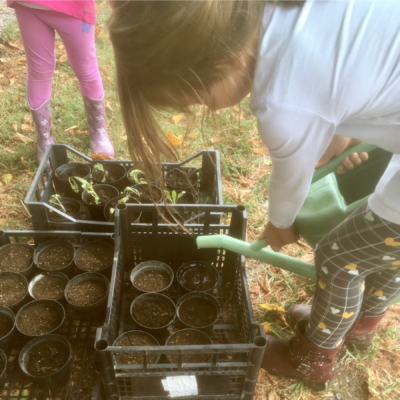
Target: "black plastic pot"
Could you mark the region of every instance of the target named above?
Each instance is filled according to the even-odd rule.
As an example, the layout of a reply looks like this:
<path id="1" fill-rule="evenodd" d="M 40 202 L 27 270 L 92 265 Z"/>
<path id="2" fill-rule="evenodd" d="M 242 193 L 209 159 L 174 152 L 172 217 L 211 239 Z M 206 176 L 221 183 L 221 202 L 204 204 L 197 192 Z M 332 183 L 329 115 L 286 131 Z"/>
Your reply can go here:
<path id="1" fill-rule="evenodd" d="M 64 207 L 68 206 L 68 207 L 72 209 L 74 211 L 69 216 L 73 218 L 76 218 L 80 212 L 81 206 L 81 205 L 77 199 L 67 197 L 63 197 L 59 199 L 59 200 Z M 69 214 L 66 214 L 62 211 L 60 206 L 57 204 L 52 204 L 50 205 L 59 211 L 59 213 L 49 210 L 48 213 L 49 219 L 54 221 L 55 220 L 69 220 L 64 216 Z"/>
<path id="2" fill-rule="evenodd" d="M 109 288 L 109 280 L 103 275 L 99 273 L 92 272 L 88 272 L 76 276 L 76 277 L 69 281 L 65 289 L 64 293 L 66 300 L 71 307 L 77 311 L 82 312 L 86 312 L 90 311 L 90 313 L 84 315 L 88 317 L 95 317 L 96 315 L 94 311 L 102 309 L 106 305 L 108 296 Z M 100 282 L 106 286 L 107 291 L 103 298 L 95 303 L 85 306 L 81 306 L 71 303 L 68 297 L 68 293 L 69 289 L 79 283 L 85 282 L 88 281 L 93 281 Z"/>
<path id="3" fill-rule="evenodd" d="M 156 203 L 158 203 L 162 202 L 162 193 L 160 188 L 153 184 L 151 184 L 151 186 L 153 193 L 154 198 Z M 141 223 L 148 223 L 152 222 L 153 215 L 152 212 L 142 212 L 140 220 Z M 135 198 L 143 204 L 154 204 L 152 199 L 147 200 L 140 197 L 139 199 L 135 194 L 131 194 L 131 198 Z M 148 184 L 137 184 L 132 187 L 140 192 L 148 188 Z"/>
<path id="4" fill-rule="evenodd" d="M 32 246 L 24 243 L 10 243 L 0 247 L 0 251 L 4 249 L 12 247 L 16 249 L 19 247 L 22 247 L 27 249 L 31 252 L 32 256 L 32 261 L 29 267 L 22 271 L 18 272 L 18 273 L 23 275 L 28 278 L 30 277 L 33 271 L 34 260 L 33 262 L 33 260 L 34 250 Z M 14 271 L 0 271 L 1 272 L 16 272 Z"/>
<path id="5" fill-rule="evenodd" d="M 131 331 L 127 331 L 122 334 L 114 341 L 113 346 L 122 347 L 120 348 L 126 347 L 128 346 L 121 346 L 120 344 L 126 337 L 137 334 L 144 335 L 146 336 L 154 342 L 154 346 L 160 346 L 160 345 L 156 338 L 147 332 L 137 330 L 133 330 Z M 147 362 L 143 362 L 143 364 L 155 364 L 159 361 L 161 354 L 158 354 L 154 355 L 147 355 Z M 115 352 L 114 353 L 114 363 L 119 364 L 116 359 L 116 358 L 119 354 Z M 120 356 L 126 355 L 130 355 L 133 353 L 121 353 Z M 147 345 L 145 346 L 149 346 L 151 345 Z M 140 356 L 140 354 L 137 355 Z"/>
<path id="6" fill-rule="evenodd" d="M 0 348 L 4 349 L 9 342 L 12 338 L 15 327 L 15 316 L 14 312 L 10 309 L 6 307 L 0 306 L 0 317 L 8 320 L 12 326 L 12 327 L 4 336 L 0 337 Z"/>
<path id="7" fill-rule="evenodd" d="M 93 247 L 100 245 L 103 247 L 107 247 L 111 252 L 113 255 L 114 253 L 114 247 L 110 244 L 104 241 L 102 241 L 96 240 L 98 241 L 93 241 L 86 243 L 82 245 L 77 249 L 75 254 L 74 261 L 76 266 L 81 272 L 85 273 L 92 272 L 101 273 L 107 275 L 111 272 L 111 270 L 113 263 L 113 257 L 111 260 L 109 264 L 101 269 L 94 271 L 89 271 L 82 268 L 82 266 L 79 261 L 79 257 L 82 253 L 83 252 Z"/>
<path id="8" fill-rule="evenodd" d="M 174 279 L 174 274 L 171 268 L 167 264 L 157 261 L 147 261 L 139 264 L 132 270 L 130 276 L 130 280 L 132 284 L 137 291 L 141 293 L 166 293 L 172 284 Z M 146 271 L 156 271 L 161 272 L 167 275 L 170 279 L 168 286 L 156 292 L 149 292 L 139 288 L 135 285 L 134 281 L 137 276 Z"/>
<path id="9" fill-rule="evenodd" d="M 140 184 L 142 183 L 136 181 L 129 176 L 131 175 L 129 175 L 131 171 L 138 169 L 139 168 L 133 167 L 132 167 L 127 171 L 126 178 L 127 176 L 127 181 L 131 183 L 131 185 L 135 185 Z M 150 180 L 152 184 L 156 184 L 159 180 L 158 178 L 154 178 Z M 144 174 L 143 175 L 143 179 L 145 179 Z"/>
<path id="10" fill-rule="evenodd" d="M 90 204 L 94 202 L 93 196 L 86 191 L 82 191 L 82 200 L 87 206 L 91 215 L 91 220 L 101 221 L 105 220 L 104 214 L 104 210 L 105 204 Z M 108 192 L 110 198 L 112 199 L 118 196 L 119 193 L 117 188 L 107 184 L 96 184 L 98 185 L 93 185 L 93 189 L 98 195 L 100 191 Z"/>
<path id="11" fill-rule="evenodd" d="M 21 274 L 14 272 L 0 272 L 0 280 L 4 277 L 10 277 L 17 281 L 21 282 L 25 287 L 25 293 L 22 298 L 17 301 L 13 304 L 5 305 L 5 307 L 9 308 L 15 312 L 19 310 L 22 305 L 28 300 L 28 282 L 26 278 Z"/>
<path id="12" fill-rule="evenodd" d="M 65 287 L 69 282 L 69 278 L 64 274 L 60 272 L 56 271 L 53 272 L 41 273 L 32 278 L 32 279 L 29 283 L 28 287 L 29 295 L 35 300 L 42 300 L 36 298 L 33 293 L 34 288 L 37 283 L 42 279 L 46 277 L 51 277 L 55 278 L 63 283 Z M 52 300 L 59 301 L 63 299 L 64 297 L 64 289 L 63 292 L 58 298 L 50 299 L 47 300 Z"/>
<path id="13" fill-rule="evenodd" d="M 59 302 L 52 300 L 35 300 L 26 304 L 20 309 L 16 315 L 15 320 L 17 330 L 19 331 L 24 338 L 31 338 L 46 335 L 52 333 L 57 332 L 63 324 L 65 320 L 65 311 L 63 306 Z M 22 316 L 25 311 L 34 306 L 41 306 L 51 308 L 57 312 L 61 319 L 61 322 L 52 330 L 41 335 L 30 334 L 23 332 L 20 328 L 20 321 Z"/>
<path id="14" fill-rule="evenodd" d="M 65 382 L 69 378 L 71 359 L 71 352 L 72 352 L 70 344 L 64 337 L 54 334 L 48 334 L 36 338 L 28 342 L 22 349 L 19 355 L 19 364 L 22 371 L 33 380 L 43 385 L 50 386 L 54 386 Z M 61 344 L 68 354 L 68 358 L 64 365 L 63 365 L 56 371 L 51 374 L 42 376 L 35 376 L 28 372 L 27 367 L 31 353 L 37 346 L 43 343 L 49 343 L 56 342 Z"/>
<path id="15" fill-rule="evenodd" d="M 186 211 L 182 210 L 178 211 L 174 208 L 174 204 L 170 203 L 168 199 L 165 199 L 167 205 L 169 205 L 168 210 L 166 210 L 164 214 L 168 221 L 172 223 L 177 223 L 175 222 L 183 223 L 191 218 L 193 214 L 193 212 Z M 197 198 L 193 194 L 189 192 L 185 192 L 183 196 L 178 200 L 176 204 L 197 204 Z M 183 191 L 177 190 L 176 193 L 180 193 Z M 173 218 L 171 221 L 171 214 Z"/>
<path id="16" fill-rule="evenodd" d="M 116 188 L 121 191 L 125 188 L 125 182 L 126 170 L 124 166 L 120 164 L 114 163 L 112 164 L 102 164 L 104 169 L 107 173 L 115 179 L 111 180 L 106 180 L 102 181 L 98 175 L 98 171 L 97 173 L 92 166 L 92 175 L 93 181 L 97 184 L 107 184 L 112 186 Z"/>
<path id="17" fill-rule="evenodd" d="M 91 171 L 91 167 L 89 164 L 79 163 L 68 163 L 58 167 L 54 173 L 53 179 L 56 191 L 61 197 L 71 197 L 79 200 L 81 196 L 82 190 L 81 185 L 76 179 L 75 181 L 78 185 L 80 189 L 78 194 L 73 191 L 69 182 L 69 177 L 77 176 L 87 180 L 90 178 Z"/>
<path id="18" fill-rule="evenodd" d="M 7 358 L 5 353 L 0 349 L 0 359 L 2 362 L 2 363 L 4 366 L 2 370 L 0 370 L 0 390 L 2 390 L 4 386 L 5 382 L 7 366 Z"/>
<path id="19" fill-rule="evenodd" d="M 198 173 L 202 172 L 199 168 L 187 169 L 175 168 L 167 172 L 165 179 L 166 185 L 170 188 L 176 190 L 184 190 L 191 189 L 195 187 L 199 180 Z M 176 174 L 182 176 L 182 182 L 179 183 L 173 182 L 171 178 Z"/>
<path id="20" fill-rule="evenodd" d="M 109 212 L 110 208 L 112 208 L 116 209 L 117 204 L 118 206 L 118 201 L 124 197 L 126 196 L 119 196 L 113 199 L 112 199 L 108 202 L 106 204 L 104 208 L 104 215 L 105 219 L 109 222 L 114 222 L 115 216 L 115 212 L 111 217 Z M 132 211 L 131 216 L 131 223 L 133 223 L 138 222 L 142 214 L 141 212 L 133 213 Z M 140 204 L 140 203 L 137 199 L 131 198 L 125 203 L 128 204 Z"/>
<path id="21" fill-rule="evenodd" d="M 179 269 L 176 274 L 176 279 L 179 284 L 182 288 L 184 292 L 199 292 L 212 293 L 216 289 L 220 282 L 220 276 L 218 270 L 210 264 L 206 262 L 202 261 L 194 261 L 183 264 Z M 194 286 L 199 285 L 203 285 L 207 283 L 211 279 L 215 284 L 206 289 L 195 290 Z M 208 276 L 201 278 L 198 273 L 195 272 L 196 269 L 200 271 L 200 276 L 203 270 Z"/>
<path id="22" fill-rule="evenodd" d="M 74 262 L 74 257 L 75 251 L 74 247 L 71 243 L 64 240 L 57 239 L 53 239 L 42 243 L 35 249 L 33 259 L 36 266 L 39 270 L 45 272 L 43 273 L 53 272 L 57 271 L 69 275 L 73 272 Z M 56 269 L 45 269 L 44 267 L 39 265 L 40 256 L 51 248 L 56 246 L 60 246 L 64 247 L 68 249 L 72 252 L 71 261 L 66 265 L 60 268 Z"/>
<path id="23" fill-rule="evenodd" d="M 212 334 L 214 326 L 220 315 L 221 311 L 220 306 L 216 298 L 206 293 L 200 292 L 192 292 L 185 295 L 179 299 L 176 305 L 177 315 L 179 320 L 184 327 L 192 328 L 200 330 L 210 335 Z M 191 325 L 186 321 L 182 320 L 180 313 L 180 309 L 184 303 L 195 298 L 202 299 L 211 305 L 215 310 L 216 316 L 213 322 L 204 326 L 197 326 Z M 196 310 L 193 311 L 196 313 Z"/>

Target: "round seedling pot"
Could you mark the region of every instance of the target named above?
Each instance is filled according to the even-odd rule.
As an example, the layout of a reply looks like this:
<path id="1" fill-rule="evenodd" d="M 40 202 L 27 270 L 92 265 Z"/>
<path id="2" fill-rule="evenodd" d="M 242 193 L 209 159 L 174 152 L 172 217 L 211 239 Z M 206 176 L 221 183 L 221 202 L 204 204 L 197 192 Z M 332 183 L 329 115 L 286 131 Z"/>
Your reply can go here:
<path id="1" fill-rule="evenodd" d="M 113 346 L 123 347 L 154 346 L 161 346 L 155 337 L 144 331 L 133 330 L 124 333 L 121 335 L 114 341 Z M 118 365 L 142 364 L 146 364 L 146 358 L 145 354 L 131 353 L 119 353 L 114 352 L 114 362 Z M 158 362 L 161 354 L 156 354 L 154 355 L 148 355 L 147 360 L 147 364 L 154 364 Z"/>
<path id="2" fill-rule="evenodd" d="M 133 171 L 138 169 L 139 168 L 131 167 L 127 172 L 127 180 L 133 185 L 141 184 L 141 182 L 140 182 L 142 179 L 146 181 L 145 176 L 142 172 L 142 174 L 138 174 L 138 181 L 133 178 L 130 174 Z"/>
<path id="3" fill-rule="evenodd" d="M 77 311 L 81 312 L 94 311 L 99 310 L 106 305 L 109 289 L 109 281 L 105 276 L 99 273 L 91 272 L 81 274 L 70 280 L 65 289 L 65 298 L 70 306 Z M 96 314 L 91 313 L 93 317 Z M 90 316 L 90 313 L 85 315 Z"/>
<path id="4" fill-rule="evenodd" d="M 179 299 L 176 306 L 177 316 L 182 325 L 186 327 L 198 329 L 210 335 L 212 334 L 214 325 L 218 319 L 221 313 L 220 306 L 216 298 L 206 293 L 198 292 L 193 292 L 185 295 Z"/>
<path id="5" fill-rule="evenodd" d="M 34 250 L 32 246 L 24 243 L 11 243 L 0 247 L 0 272 L 16 272 L 28 277 L 32 274 L 33 268 L 33 260 Z"/>
<path id="6" fill-rule="evenodd" d="M 55 271 L 64 273 L 68 275 L 73 272 L 73 267 L 75 250 L 72 244 L 64 240 L 54 239 L 42 243 L 35 249 L 34 256 L 34 263 L 40 271 L 51 272 Z"/>
<path id="7" fill-rule="evenodd" d="M 169 210 L 166 210 L 164 214 L 168 220 L 173 216 L 174 220 L 171 221 L 171 223 L 177 223 L 175 222 L 184 223 L 187 219 L 188 221 L 194 212 L 175 209 L 174 207 L 174 203 L 171 203 L 166 197 L 165 201 L 169 206 Z M 188 192 L 184 192 L 184 194 L 179 198 L 175 204 L 197 204 L 197 199 L 192 193 Z M 177 189 L 177 195 L 183 192 Z"/>
<path id="8" fill-rule="evenodd" d="M 51 204 L 51 206 L 59 211 L 59 213 L 55 212 L 51 210 L 48 210 L 48 215 L 50 220 L 58 220 L 69 221 L 64 215 L 65 214 L 73 218 L 77 217 L 80 211 L 81 207 L 79 201 L 73 198 L 65 197 L 58 199 L 64 207 L 66 211 L 65 213 L 58 204 Z"/>
<path id="9" fill-rule="evenodd" d="M 102 273 L 108 275 L 111 271 L 113 263 L 114 257 L 114 247 L 110 244 L 104 241 L 93 241 L 82 245 L 76 250 L 75 257 L 75 266 L 83 272 L 97 272 Z"/>
<path id="10" fill-rule="evenodd" d="M 105 219 L 109 222 L 114 222 L 115 218 L 115 211 L 117 207 L 118 203 L 119 200 L 125 197 L 126 196 L 118 196 L 107 203 L 104 208 L 104 215 Z M 131 212 L 130 215 L 131 223 L 135 223 L 138 222 L 142 214 L 141 212 Z M 137 199 L 131 198 L 125 203 L 128 204 L 140 204 L 140 203 Z M 114 209 L 113 213 L 109 210 Z"/>
<path id="11" fill-rule="evenodd" d="M 92 166 L 92 175 L 93 181 L 97 184 L 107 184 L 113 186 L 119 190 L 123 190 L 125 183 L 126 170 L 123 165 L 115 163 L 116 164 L 110 164 L 102 164 L 105 171 L 95 170 Z"/>
<path id="12" fill-rule="evenodd" d="M 73 191 L 69 182 L 69 178 L 75 176 L 80 177 L 86 180 L 90 179 L 91 169 L 90 164 L 80 163 L 68 163 L 58 167 L 55 171 L 53 179 L 56 191 L 61 197 L 71 197 L 79 200 L 83 191 L 80 182 L 75 180 L 79 187 L 79 193 L 76 193 Z"/>
<path id="13" fill-rule="evenodd" d="M 153 200 L 149 191 L 148 185 L 146 184 L 137 184 L 133 186 L 131 186 L 135 189 L 140 193 L 140 197 L 132 193 L 130 197 L 137 199 L 140 203 L 145 204 L 154 204 Z M 151 190 L 152 190 L 155 202 L 158 203 L 163 200 L 162 199 L 162 193 L 160 188 L 153 184 L 151 184 Z"/>
<path id="14" fill-rule="evenodd" d="M 174 168 L 167 173 L 165 179 L 166 185 L 170 188 L 176 190 L 185 190 L 189 189 L 194 188 L 199 181 L 199 175 L 201 170 L 197 168 L 193 169 Z"/>
<path id="15" fill-rule="evenodd" d="M 7 344 L 12 338 L 15 327 L 15 316 L 14 312 L 10 309 L 6 307 L 0 306 L 0 347 L 4 349 Z"/>
<path id="16" fill-rule="evenodd" d="M 36 338 L 28 342 L 22 349 L 19 355 L 19 364 L 22 371 L 33 380 L 43 385 L 50 386 L 54 386 L 66 381 L 69 377 L 71 358 L 71 347 L 68 341 L 62 336 L 55 334 L 48 334 Z"/>
<path id="17" fill-rule="evenodd" d="M 3 389 L 5 382 L 7 366 L 7 358 L 5 353 L 0 348 L 0 390 Z"/>
<path id="18" fill-rule="evenodd" d="M 65 311 L 63 306 L 59 302 L 52 300 L 35 300 L 28 303 L 21 308 L 16 315 L 16 329 L 25 337 L 30 338 L 52 333 L 56 332 L 62 325 L 65 319 Z"/>
<path id="19" fill-rule="evenodd" d="M 173 323 L 176 313 L 175 305 L 172 300 L 163 294 L 155 293 L 146 293 L 148 294 L 143 294 L 134 299 L 131 304 L 130 311 L 132 317 L 135 323 L 142 329 L 154 334 L 165 332 L 167 327 Z"/>
<path id="20" fill-rule="evenodd" d="M 28 282 L 24 276 L 18 273 L 14 272 L 0 272 L 0 305 L 11 309 L 15 312 L 27 301 L 28 297 Z"/>
<path id="21" fill-rule="evenodd" d="M 171 268 L 167 264 L 157 261 L 147 261 L 139 264 L 131 271 L 130 280 L 135 289 L 141 293 L 166 293 L 172 284 L 174 278 L 174 274 Z"/>
<path id="22" fill-rule="evenodd" d="M 194 261 L 183 264 L 177 271 L 176 276 L 177 281 L 182 288 L 184 292 L 201 292 L 212 293 L 216 289 L 219 284 L 219 273 L 217 269 L 207 262 L 201 261 Z"/>
<path id="23" fill-rule="evenodd" d="M 101 221 L 105 221 L 104 212 L 104 207 L 106 203 L 119 195 L 118 189 L 110 185 L 104 184 L 96 184 L 98 185 L 93 185 L 93 189 L 100 198 L 100 203 L 98 204 L 95 203 L 94 197 L 85 190 L 82 194 L 82 200 L 87 206 L 91 215 L 92 220 Z"/>
<path id="24" fill-rule="evenodd" d="M 194 345 L 199 346 L 204 345 L 208 345 L 212 344 L 210 337 L 202 331 L 195 329 L 182 329 L 172 334 L 167 340 L 165 344 L 167 346 L 192 346 Z M 209 362 L 213 354 L 199 354 L 187 353 L 182 355 L 182 362 L 179 354 L 166 354 L 167 359 L 172 363 L 177 364 L 181 362 L 184 363 L 202 363 Z"/>
<path id="25" fill-rule="evenodd" d="M 59 301 L 64 298 L 64 294 L 65 286 L 69 283 L 69 279 L 65 274 L 56 271 L 54 272 L 42 273 L 35 276 L 30 282 L 28 286 L 28 290 L 31 297 L 36 300 L 41 300 L 43 299 Z"/>

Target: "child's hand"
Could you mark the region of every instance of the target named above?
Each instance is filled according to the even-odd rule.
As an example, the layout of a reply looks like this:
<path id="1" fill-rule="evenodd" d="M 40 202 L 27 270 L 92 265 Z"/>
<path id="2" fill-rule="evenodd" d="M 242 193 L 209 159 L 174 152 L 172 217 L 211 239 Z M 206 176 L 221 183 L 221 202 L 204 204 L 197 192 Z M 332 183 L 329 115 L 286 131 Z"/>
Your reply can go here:
<path id="1" fill-rule="evenodd" d="M 290 228 L 280 229 L 276 227 L 270 222 L 268 222 L 264 230 L 258 238 L 261 239 L 266 238 L 267 242 L 274 251 L 279 252 L 282 247 L 288 244 L 295 243 L 299 238 L 299 237 L 293 224 Z"/>

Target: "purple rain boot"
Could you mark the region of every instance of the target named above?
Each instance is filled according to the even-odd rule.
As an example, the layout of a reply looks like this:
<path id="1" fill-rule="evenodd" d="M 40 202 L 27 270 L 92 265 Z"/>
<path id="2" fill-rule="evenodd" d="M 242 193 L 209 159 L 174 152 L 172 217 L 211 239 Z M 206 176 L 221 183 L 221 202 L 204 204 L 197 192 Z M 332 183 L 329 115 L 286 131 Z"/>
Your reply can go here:
<path id="1" fill-rule="evenodd" d="M 94 100 L 83 96 L 87 118 L 90 147 L 93 153 L 97 153 L 100 155 L 104 155 L 114 158 L 114 148 L 109 138 L 107 130 L 105 108 L 104 96 L 99 100 Z"/>
<path id="2" fill-rule="evenodd" d="M 45 152 L 48 145 L 55 143 L 52 133 L 51 120 L 51 116 L 50 99 L 42 104 L 39 108 L 35 109 L 30 108 L 35 126 L 37 135 L 38 160 L 39 164 Z"/>

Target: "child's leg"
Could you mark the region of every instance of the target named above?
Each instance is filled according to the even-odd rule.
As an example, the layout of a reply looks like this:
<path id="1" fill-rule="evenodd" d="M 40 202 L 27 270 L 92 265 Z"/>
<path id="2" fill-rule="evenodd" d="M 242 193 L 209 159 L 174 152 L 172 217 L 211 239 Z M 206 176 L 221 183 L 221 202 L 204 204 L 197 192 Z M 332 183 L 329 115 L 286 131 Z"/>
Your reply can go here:
<path id="1" fill-rule="evenodd" d="M 400 281 L 397 266 L 400 260 L 400 226 L 382 219 L 373 213 L 366 204 L 352 214 L 349 219 L 329 234 L 320 242 L 316 251 L 316 263 L 318 279 L 317 283 L 318 287 L 313 305 L 309 324 L 306 333 L 308 339 L 319 347 L 332 348 L 340 344 L 345 334 L 351 327 L 361 310 L 364 315 L 380 315 L 400 292 Z M 363 299 L 367 278 L 367 286 L 376 287 Z"/>
<path id="2" fill-rule="evenodd" d="M 15 8 L 18 23 L 27 58 L 27 93 L 29 104 L 32 109 L 37 109 L 46 101 L 50 99 L 52 90 L 52 78 L 55 66 L 55 53 L 54 49 L 55 33 L 54 29 L 43 21 L 40 16 L 49 11 L 38 10 L 19 5 L 17 4 Z"/>

